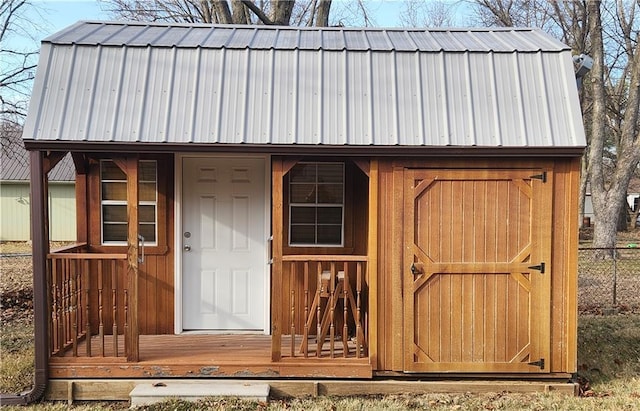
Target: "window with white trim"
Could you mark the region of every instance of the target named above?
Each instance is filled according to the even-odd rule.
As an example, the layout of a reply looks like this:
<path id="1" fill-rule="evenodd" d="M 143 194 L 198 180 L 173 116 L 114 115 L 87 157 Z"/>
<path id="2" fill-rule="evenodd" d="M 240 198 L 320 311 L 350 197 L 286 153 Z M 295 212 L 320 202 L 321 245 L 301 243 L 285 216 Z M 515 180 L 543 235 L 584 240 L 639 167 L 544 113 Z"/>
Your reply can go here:
<path id="1" fill-rule="evenodd" d="M 101 201 L 101 244 L 106 245 L 126 245 L 128 229 L 127 216 L 127 181 L 126 174 L 111 160 L 100 160 Z M 138 206 L 139 224 L 139 234 L 145 238 L 145 243 L 156 246 L 157 238 L 157 162 L 153 160 L 141 160 L 139 164 L 139 202 Z"/>
<path id="2" fill-rule="evenodd" d="M 345 167 L 344 163 L 334 162 L 300 162 L 293 167 L 289 173 L 289 246 L 344 246 L 344 205 Z"/>

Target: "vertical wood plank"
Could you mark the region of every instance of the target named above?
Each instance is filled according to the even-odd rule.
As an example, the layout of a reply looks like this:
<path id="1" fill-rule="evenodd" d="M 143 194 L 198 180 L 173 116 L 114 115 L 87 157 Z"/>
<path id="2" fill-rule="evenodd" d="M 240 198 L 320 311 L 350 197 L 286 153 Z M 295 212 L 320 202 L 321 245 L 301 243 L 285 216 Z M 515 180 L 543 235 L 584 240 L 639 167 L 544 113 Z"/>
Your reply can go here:
<path id="1" fill-rule="evenodd" d="M 533 244 L 537 257 L 535 264 L 545 261 L 546 269 L 544 275 L 536 270 L 531 273 L 532 278 L 531 283 L 534 291 L 532 295 L 536 303 L 531 306 L 533 310 L 531 332 L 537 340 L 538 353 L 533 353 L 536 361 L 541 358 L 548 360 L 550 356 L 550 337 L 551 277 L 555 270 L 551 256 L 552 238 L 552 223 L 554 175 L 552 167 L 544 170 L 547 175 L 547 181 L 534 180 L 533 185 L 535 194 L 534 199 L 534 211 L 532 217 L 534 226 L 537 231 L 537 244 Z M 546 365 L 547 372 L 550 366 Z"/>
<path id="2" fill-rule="evenodd" d="M 379 188 L 388 195 L 383 196 L 384 204 L 380 203 L 380 209 L 387 209 L 392 205 L 391 223 L 387 225 L 387 230 L 380 236 L 381 242 L 388 238 L 387 247 L 390 251 L 386 253 L 386 259 L 384 267 L 380 274 L 386 276 L 387 291 L 386 296 L 387 300 L 382 301 L 390 313 L 385 319 L 386 325 L 389 329 L 385 336 L 390 362 L 381 364 L 382 369 L 389 369 L 400 372 L 404 367 L 404 350 L 409 348 L 404 346 L 403 334 L 404 330 L 403 285 L 404 275 L 408 272 L 406 266 L 409 264 L 403 261 L 404 243 L 404 170 L 400 167 L 388 168 L 387 176 L 391 172 L 390 181 L 385 186 Z"/>
<path id="3" fill-rule="evenodd" d="M 81 174 L 76 170 L 75 192 L 76 198 L 76 236 L 78 242 L 88 242 L 88 226 L 87 222 L 89 221 L 88 213 L 87 209 L 88 205 L 88 181 L 87 174 Z"/>
<path id="4" fill-rule="evenodd" d="M 373 371 L 379 369 L 380 365 L 378 359 L 378 304 L 379 300 L 378 291 L 378 223 L 377 219 L 379 207 L 379 160 L 373 158 L 370 162 L 369 183 L 368 234 L 368 243 L 367 250 L 368 260 L 366 273 L 369 284 L 369 299 L 368 303 L 369 311 L 368 342 L 370 363 L 372 364 Z"/>
<path id="5" fill-rule="evenodd" d="M 126 337 L 127 343 L 127 360 L 134 362 L 139 361 L 139 334 L 138 311 L 139 264 L 138 259 L 139 255 L 138 242 L 138 226 L 139 222 L 138 209 L 139 196 L 138 189 L 138 159 L 135 155 L 126 159 L 127 187 L 128 249 L 128 287 L 127 298 L 124 304 L 128 304 L 128 316 L 127 320 L 128 328 L 128 332 Z"/>
<path id="6" fill-rule="evenodd" d="M 271 315 L 272 313 L 272 334 L 271 357 L 273 361 L 280 361 L 281 357 L 282 313 L 282 307 L 283 297 L 282 293 L 283 281 L 283 264 L 282 260 L 283 246 L 283 200 L 283 163 L 281 158 L 272 158 L 272 224 L 273 246 L 272 281 Z"/>

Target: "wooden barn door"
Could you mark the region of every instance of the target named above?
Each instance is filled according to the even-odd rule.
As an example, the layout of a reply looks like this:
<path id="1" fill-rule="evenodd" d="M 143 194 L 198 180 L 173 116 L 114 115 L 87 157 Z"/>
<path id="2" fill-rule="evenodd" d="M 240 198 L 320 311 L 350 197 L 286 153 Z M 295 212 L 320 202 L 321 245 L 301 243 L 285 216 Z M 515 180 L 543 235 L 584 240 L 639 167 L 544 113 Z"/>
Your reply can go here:
<path id="1" fill-rule="evenodd" d="M 550 329 L 550 301 L 551 175 L 541 170 L 442 170 L 406 169 L 404 185 L 404 264 L 403 268 L 404 320 L 404 367 L 407 372 L 517 372 L 543 373 L 549 371 Z"/>

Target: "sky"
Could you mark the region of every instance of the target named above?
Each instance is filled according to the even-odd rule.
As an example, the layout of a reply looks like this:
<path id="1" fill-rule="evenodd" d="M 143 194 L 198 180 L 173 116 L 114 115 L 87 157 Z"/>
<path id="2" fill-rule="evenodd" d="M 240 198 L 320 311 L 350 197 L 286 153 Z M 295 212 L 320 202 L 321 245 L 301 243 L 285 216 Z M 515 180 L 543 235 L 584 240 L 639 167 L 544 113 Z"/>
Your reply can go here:
<path id="1" fill-rule="evenodd" d="M 110 20 L 109 13 L 103 9 L 107 5 L 96 0 L 33 0 L 33 2 L 40 10 L 40 15 L 35 14 L 34 19 L 43 19 L 42 32 L 38 37 L 42 39 L 80 20 Z M 388 26 L 397 25 L 397 16 L 400 10 L 401 0 L 387 0 L 379 1 L 377 0 L 369 3 L 378 3 L 371 7 L 376 15 L 376 19 L 379 25 L 384 26 Z"/>

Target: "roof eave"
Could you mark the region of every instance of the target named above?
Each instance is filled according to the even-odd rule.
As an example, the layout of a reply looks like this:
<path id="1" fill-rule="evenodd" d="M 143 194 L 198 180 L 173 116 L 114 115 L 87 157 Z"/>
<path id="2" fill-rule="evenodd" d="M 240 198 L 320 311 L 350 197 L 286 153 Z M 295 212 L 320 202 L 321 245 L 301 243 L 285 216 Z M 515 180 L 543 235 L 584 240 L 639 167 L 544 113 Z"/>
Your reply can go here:
<path id="1" fill-rule="evenodd" d="M 48 150 L 77 152 L 124 153 L 132 152 L 147 153 L 206 152 L 231 153 L 262 153 L 276 155 L 328 155 L 394 157 L 400 156 L 417 157 L 445 156 L 452 157 L 460 156 L 473 157 L 566 157 L 582 156 L 585 146 L 568 146 L 564 147 L 502 146 L 491 147 L 477 146 L 404 146 L 396 145 L 392 146 L 384 145 L 299 145 L 271 144 L 225 144 L 217 143 L 213 144 L 199 143 L 125 143 L 121 142 L 113 143 L 105 142 L 24 140 L 25 146 L 28 150 Z"/>

